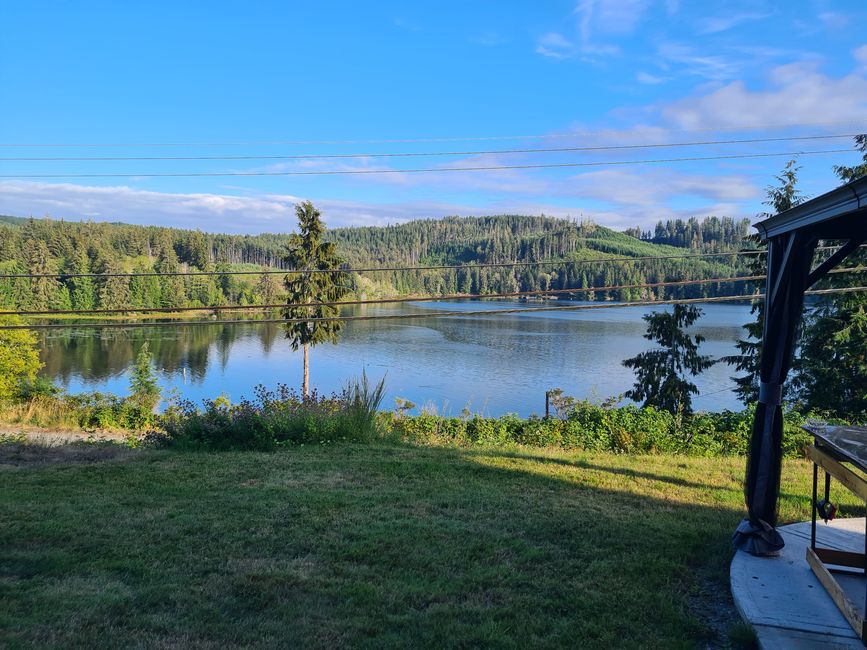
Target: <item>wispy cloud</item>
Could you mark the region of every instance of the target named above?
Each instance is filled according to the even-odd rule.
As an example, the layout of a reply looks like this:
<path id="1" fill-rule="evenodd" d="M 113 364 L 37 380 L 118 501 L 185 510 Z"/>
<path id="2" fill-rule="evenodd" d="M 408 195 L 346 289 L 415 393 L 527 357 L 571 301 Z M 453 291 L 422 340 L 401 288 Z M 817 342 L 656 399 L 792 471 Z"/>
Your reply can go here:
<path id="1" fill-rule="evenodd" d="M 827 11 L 829 12 L 823 12 L 818 15 L 819 20 L 827 29 L 837 30 L 845 28 L 850 24 L 851 18 L 845 14 L 837 12 Z"/>
<path id="2" fill-rule="evenodd" d="M 541 37 L 537 43 L 536 52 L 541 55 L 552 58 L 565 58 L 571 56 L 575 53 L 575 45 L 558 32 L 548 32 Z"/>
<path id="3" fill-rule="evenodd" d="M 633 34 L 650 4 L 650 0 L 580 0 L 575 7 L 573 13 L 577 21 L 574 28 L 574 36 L 569 29 L 569 35 L 565 36 L 559 32 L 549 32 L 542 36 L 537 43 L 536 52 L 541 55 L 553 58 L 567 58 L 581 54 L 589 57 L 615 55 L 621 51 L 617 39 Z"/>
<path id="4" fill-rule="evenodd" d="M 867 78 L 859 70 L 840 78 L 833 78 L 819 72 L 811 61 L 775 67 L 769 77 L 769 86 L 763 90 L 751 90 L 741 81 L 734 81 L 707 93 L 676 101 L 662 108 L 662 118 L 680 128 L 702 129 L 738 126 L 748 123 L 763 125 L 779 125 L 813 123 L 847 122 L 864 124 L 867 114 Z M 859 49 L 855 56 L 862 55 Z"/>
<path id="5" fill-rule="evenodd" d="M 636 75 L 636 81 L 642 84 L 649 85 L 655 85 L 663 83 L 669 80 L 669 77 L 661 76 L 654 75 L 643 71 L 639 71 Z"/>
<path id="6" fill-rule="evenodd" d="M 714 173 L 701 174 L 680 172 L 670 169 L 633 170 L 627 169 L 589 171 L 576 176 L 570 180 L 577 195 L 607 202 L 617 206 L 659 206 L 668 206 L 671 200 L 692 196 L 698 199 L 698 203 L 725 202 L 740 202 L 758 197 L 762 191 L 745 175 L 726 175 Z"/>
<path id="7" fill-rule="evenodd" d="M 679 43 L 667 42 L 660 45 L 658 49 L 658 54 L 660 58 L 660 66 L 665 69 L 677 68 L 685 73 L 715 81 L 731 79 L 738 76 L 742 68 L 742 63 L 727 57 L 697 52 L 694 48 Z"/>
<path id="8" fill-rule="evenodd" d="M 468 42 L 486 47 L 495 47 L 509 43 L 509 39 L 498 33 L 489 31 L 487 32 L 480 33 L 470 38 Z"/>
<path id="9" fill-rule="evenodd" d="M 713 34 L 729 30 L 740 25 L 765 19 L 773 15 L 773 13 L 747 12 L 705 18 L 699 21 L 698 26 L 698 30 L 700 34 Z"/>

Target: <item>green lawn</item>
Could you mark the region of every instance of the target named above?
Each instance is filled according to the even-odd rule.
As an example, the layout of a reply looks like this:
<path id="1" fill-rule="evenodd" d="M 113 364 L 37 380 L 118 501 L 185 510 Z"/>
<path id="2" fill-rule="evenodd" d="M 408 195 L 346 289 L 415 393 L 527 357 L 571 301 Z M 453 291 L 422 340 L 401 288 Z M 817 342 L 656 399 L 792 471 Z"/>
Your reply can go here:
<path id="1" fill-rule="evenodd" d="M 471 647 L 727 647 L 726 629 L 735 620 L 727 587 L 730 536 L 742 513 L 743 458 L 710 459 L 552 452 L 343 445 L 259 453 L 114 452 L 101 446 L 79 452 L 32 452 L 14 445 L 0 445 L 0 646 L 77 647 Z M 788 521 L 808 518 L 809 465 L 790 461 L 785 468 L 780 518 Z M 843 514 L 863 514 L 852 506 Z"/>

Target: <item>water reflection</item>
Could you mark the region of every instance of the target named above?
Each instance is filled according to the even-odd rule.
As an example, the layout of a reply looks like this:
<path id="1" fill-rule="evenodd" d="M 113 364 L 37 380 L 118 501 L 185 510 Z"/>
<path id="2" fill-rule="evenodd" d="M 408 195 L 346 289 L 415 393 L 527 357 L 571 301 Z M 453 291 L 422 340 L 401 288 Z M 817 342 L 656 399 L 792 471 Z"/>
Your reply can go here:
<path id="1" fill-rule="evenodd" d="M 421 405 L 428 402 L 456 414 L 464 407 L 493 414 L 516 412 L 525 415 L 543 409 L 545 389 L 558 386 L 579 397 L 605 397 L 622 393 L 632 385 L 632 373 L 619 362 L 651 346 L 642 336 L 646 327 L 641 318 L 647 307 L 574 312 L 491 315 L 392 321 L 349 321 L 338 344 L 315 347 L 310 358 L 312 384 L 325 392 L 338 391 L 346 379 L 365 370 L 376 378 L 388 373 L 386 407 L 399 395 Z M 194 401 L 224 393 L 235 399 L 251 394 L 255 384 L 299 383 L 301 368 L 300 352 L 293 352 L 278 323 L 194 325 L 155 328 L 99 329 L 84 327 L 46 332 L 42 338 L 43 372 L 70 390 L 107 390 L 123 394 L 128 390 L 127 372 L 144 340 L 149 342 L 164 390 L 174 389 Z M 741 334 L 740 326 L 750 318 L 747 305 L 709 304 L 697 330 L 707 339 L 702 351 L 715 357 L 735 353 L 734 342 Z M 707 409 L 738 408 L 731 391 L 731 368 L 720 364 L 698 378 L 701 394 L 695 406 Z M 520 306 L 511 302 L 411 304 L 366 308 L 365 314 L 409 313 L 424 310 L 473 310 Z"/>

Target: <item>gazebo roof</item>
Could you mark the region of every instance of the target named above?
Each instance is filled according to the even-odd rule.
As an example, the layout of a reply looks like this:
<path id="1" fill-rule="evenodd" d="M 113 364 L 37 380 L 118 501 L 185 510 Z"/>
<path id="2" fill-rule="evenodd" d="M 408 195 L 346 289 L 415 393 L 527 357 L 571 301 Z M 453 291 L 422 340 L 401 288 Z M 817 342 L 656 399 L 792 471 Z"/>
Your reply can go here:
<path id="1" fill-rule="evenodd" d="M 808 229 L 815 231 L 817 236 L 823 238 L 848 238 L 867 232 L 867 177 L 862 177 L 772 217 L 754 224 L 763 240 L 797 230 Z"/>

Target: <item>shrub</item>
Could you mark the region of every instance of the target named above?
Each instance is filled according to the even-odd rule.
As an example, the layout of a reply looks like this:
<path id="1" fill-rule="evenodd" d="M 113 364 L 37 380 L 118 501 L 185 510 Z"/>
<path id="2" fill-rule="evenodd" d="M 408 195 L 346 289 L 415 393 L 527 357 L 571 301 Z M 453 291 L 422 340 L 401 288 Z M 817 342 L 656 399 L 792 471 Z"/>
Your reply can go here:
<path id="1" fill-rule="evenodd" d="M 274 392 L 260 385 L 254 391 L 253 400 L 244 399 L 234 406 L 227 399 L 205 400 L 201 408 L 186 400 L 177 401 L 169 405 L 159 422 L 166 433 L 166 444 L 183 448 L 199 448 L 217 450 L 271 450 L 280 445 L 295 444 L 323 444 L 339 440 L 356 441 L 369 441 L 379 434 L 380 420 L 377 413 L 384 391 L 384 380 L 372 387 L 365 373 L 360 379 L 349 383 L 341 395 L 321 396 L 314 390 L 306 398 L 285 385 L 279 385 Z"/>

